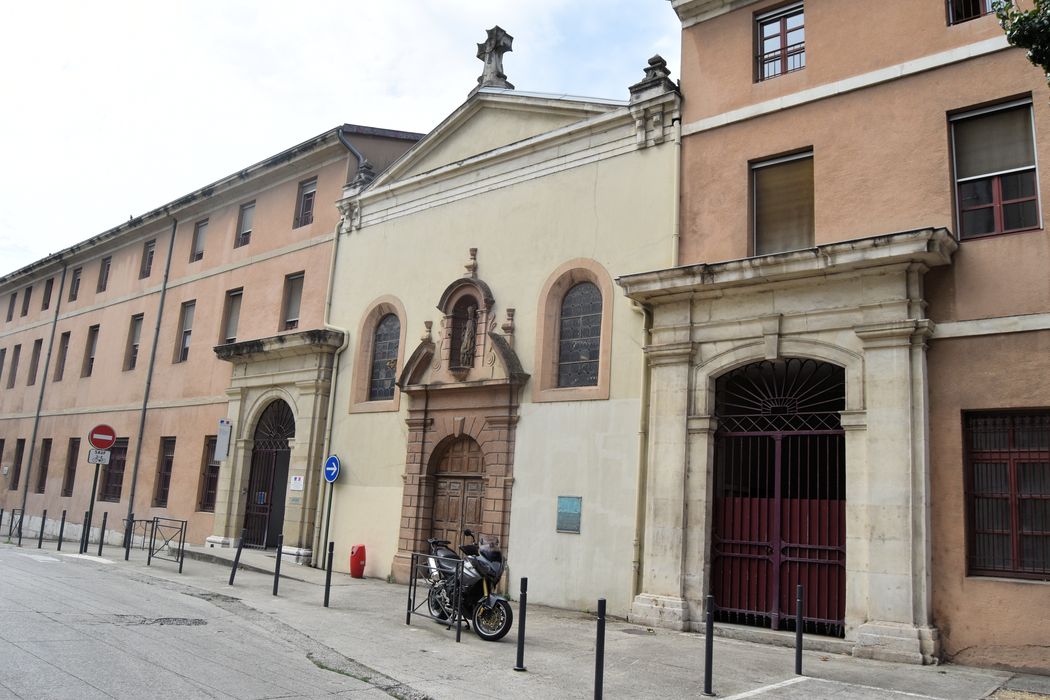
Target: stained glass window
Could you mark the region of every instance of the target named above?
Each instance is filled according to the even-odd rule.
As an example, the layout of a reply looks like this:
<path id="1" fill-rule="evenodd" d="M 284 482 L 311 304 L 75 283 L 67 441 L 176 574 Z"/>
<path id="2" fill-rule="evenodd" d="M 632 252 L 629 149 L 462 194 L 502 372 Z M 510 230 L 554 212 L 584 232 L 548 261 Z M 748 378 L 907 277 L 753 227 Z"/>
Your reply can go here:
<path id="1" fill-rule="evenodd" d="M 573 286 L 566 294 L 561 304 L 558 362 L 558 387 L 595 386 L 598 382 L 599 356 L 602 313 L 602 298 L 599 289 L 593 283 L 585 282 Z"/>
<path id="2" fill-rule="evenodd" d="M 369 395 L 369 401 L 393 399 L 396 375 L 400 333 L 400 323 L 398 317 L 394 314 L 387 314 L 381 318 L 375 329 L 370 376 Z"/>

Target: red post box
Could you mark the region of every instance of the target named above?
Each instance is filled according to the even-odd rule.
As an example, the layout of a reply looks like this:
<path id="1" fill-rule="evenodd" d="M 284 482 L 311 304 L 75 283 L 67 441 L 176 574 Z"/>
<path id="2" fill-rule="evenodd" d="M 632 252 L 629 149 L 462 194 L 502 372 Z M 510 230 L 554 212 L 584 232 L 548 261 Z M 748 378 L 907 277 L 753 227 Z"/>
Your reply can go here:
<path id="1" fill-rule="evenodd" d="M 354 578 L 363 578 L 366 561 L 366 549 L 364 544 L 352 545 L 350 556 L 350 575 Z"/>

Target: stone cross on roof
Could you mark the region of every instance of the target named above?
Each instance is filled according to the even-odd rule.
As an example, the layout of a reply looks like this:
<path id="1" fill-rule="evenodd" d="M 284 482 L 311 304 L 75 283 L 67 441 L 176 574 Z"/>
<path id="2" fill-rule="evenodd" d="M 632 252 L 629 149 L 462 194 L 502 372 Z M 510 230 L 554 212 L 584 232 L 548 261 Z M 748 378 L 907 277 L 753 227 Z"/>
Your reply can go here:
<path id="1" fill-rule="evenodd" d="M 497 25 L 487 31 L 487 42 L 478 44 L 477 58 L 483 61 L 485 65 L 482 74 L 478 79 L 479 87 L 493 87 L 513 89 L 513 85 L 507 81 L 507 77 L 503 70 L 503 54 L 512 50 L 513 37 Z"/>

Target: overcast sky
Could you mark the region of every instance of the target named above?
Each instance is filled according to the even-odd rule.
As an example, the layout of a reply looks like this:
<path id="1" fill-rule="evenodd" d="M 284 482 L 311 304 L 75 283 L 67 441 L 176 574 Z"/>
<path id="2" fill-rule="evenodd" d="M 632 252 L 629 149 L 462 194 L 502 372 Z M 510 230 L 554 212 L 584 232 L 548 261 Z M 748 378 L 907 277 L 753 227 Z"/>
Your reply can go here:
<path id="1" fill-rule="evenodd" d="M 680 26 L 667 0 L 411 0 L 399 2 L 248 0 L 108 1 L 32 1 L 5 5 L 0 38 L 0 265 L 0 276 L 101 232 L 342 123 L 428 132 L 462 102 L 482 71 L 475 44 L 485 40 L 485 30 L 498 23 L 514 37 L 513 51 L 504 57 L 504 71 L 519 90 L 626 99 L 628 85 L 638 81 L 650 55 L 663 54 L 678 79 Z"/>

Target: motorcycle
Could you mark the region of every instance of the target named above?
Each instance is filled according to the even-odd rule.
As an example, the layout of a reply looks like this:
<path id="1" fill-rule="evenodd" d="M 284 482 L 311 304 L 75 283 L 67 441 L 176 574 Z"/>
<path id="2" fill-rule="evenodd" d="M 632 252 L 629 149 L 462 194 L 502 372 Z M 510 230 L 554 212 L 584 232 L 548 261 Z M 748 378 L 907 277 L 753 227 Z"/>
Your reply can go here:
<path id="1" fill-rule="evenodd" d="M 459 566 L 460 558 L 451 548 L 448 540 L 427 539 L 431 551 L 428 560 L 429 579 L 428 608 L 431 617 L 440 622 L 454 622 L 456 618 L 453 608 L 458 587 L 459 599 L 459 615 L 473 626 L 474 632 L 484 641 L 496 641 L 504 637 L 511 629 L 513 618 L 511 606 L 505 598 L 495 593 L 505 567 L 498 539 L 482 537 L 480 546 L 473 532 L 468 529 L 462 534 L 473 539 L 473 543 L 459 545 L 463 556 L 461 570 Z M 457 570 L 462 571 L 457 582 Z"/>

